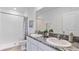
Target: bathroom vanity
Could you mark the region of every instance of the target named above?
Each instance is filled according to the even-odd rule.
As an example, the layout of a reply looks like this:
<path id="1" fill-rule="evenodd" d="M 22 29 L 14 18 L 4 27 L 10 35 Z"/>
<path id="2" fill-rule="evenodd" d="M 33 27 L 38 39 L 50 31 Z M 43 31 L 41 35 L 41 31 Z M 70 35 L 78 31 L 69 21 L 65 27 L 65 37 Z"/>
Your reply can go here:
<path id="1" fill-rule="evenodd" d="M 36 38 L 29 36 L 27 36 L 27 50 L 30 51 L 60 51 L 59 49 L 53 48 L 55 47 L 48 45 L 50 44 L 47 44 L 46 40 L 40 37 L 41 38 Z"/>
<path id="2" fill-rule="evenodd" d="M 70 43 L 73 45 L 69 47 L 60 47 L 54 46 L 50 44 L 46 41 L 46 38 L 40 37 L 33 37 L 30 35 L 28 35 L 27 38 L 27 51 L 79 51 L 79 47 L 77 47 L 77 46 L 79 43 L 78 44 L 77 43 L 75 47 L 74 43 Z"/>

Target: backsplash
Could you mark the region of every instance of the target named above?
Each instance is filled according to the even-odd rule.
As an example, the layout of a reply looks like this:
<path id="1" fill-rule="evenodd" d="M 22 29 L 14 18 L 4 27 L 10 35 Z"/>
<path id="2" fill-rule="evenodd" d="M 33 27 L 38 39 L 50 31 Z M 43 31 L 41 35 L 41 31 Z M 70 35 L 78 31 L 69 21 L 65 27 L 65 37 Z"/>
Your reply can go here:
<path id="1" fill-rule="evenodd" d="M 64 38 L 63 38 L 63 34 L 51 33 L 50 32 L 49 37 L 57 37 L 59 34 L 61 39 L 69 40 L 67 39 L 69 39 L 69 35 L 65 35 L 64 33 Z M 74 42 L 79 42 L 79 36 L 74 36 L 73 39 Z M 42 33 L 37 33 L 40 34 L 44 34 Z"/>
<path id="2" fill-rule="evenodd" d="M 55 34 L 51 33 L 50 32 L 49 37 L 51 36 L 52 37 L 58 37 L 56 36 L 60 35 L 60 38 L 63 39 L 68 40 L 69 39 L 69 35 L 64 35 L 64 39 L 63 36 L 63 34 L 57 34 L 53 33 Z M 79 37 L 78 36 L 74 36 L 73 39 L 74 42 L 79 42 Z"/>
<path id="3" fill-rule="evenodd" d="M 79 37 L 78 36 L 74 36 L 73 39 L 74 42 L 79 42 Z"/>
<path id="4" fill-rule="evenodd" d="M 51 33 L 50 32 L 49 37 L 51 36 L 52 37 L 57 37 L 59 35 L 61 36 L 58 38 L 68 40 L 69 36 L 67 35 L 59 34 L 53 33 L 55 34 Z"/>

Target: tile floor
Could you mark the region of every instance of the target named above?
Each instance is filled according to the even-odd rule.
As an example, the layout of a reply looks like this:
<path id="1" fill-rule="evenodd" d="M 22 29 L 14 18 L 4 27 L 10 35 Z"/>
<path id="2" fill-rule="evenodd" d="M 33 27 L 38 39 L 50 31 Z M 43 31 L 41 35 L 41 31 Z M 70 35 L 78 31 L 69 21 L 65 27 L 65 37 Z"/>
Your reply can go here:
<path id="1" fill-rule="evenodd" d="M 15 47 L 14 47 L 2 50 L 3 51 L 23 51 L 21 48 L 21 46 L 17 46 Z"/>

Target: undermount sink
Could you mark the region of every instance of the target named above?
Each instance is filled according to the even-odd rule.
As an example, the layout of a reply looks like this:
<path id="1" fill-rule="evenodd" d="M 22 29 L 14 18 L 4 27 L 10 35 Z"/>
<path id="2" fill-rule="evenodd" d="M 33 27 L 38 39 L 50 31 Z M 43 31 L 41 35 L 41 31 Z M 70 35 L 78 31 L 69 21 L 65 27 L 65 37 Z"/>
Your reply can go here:
<path id="1" fill-rule="evenodd" d="M 52 38 L 47 38 L 47 42 L 52 45 L 54 46 L 61 47 L 68 47 L 72 46 L 72 44 L 66 40 L 64 40 L 60 39 L 60 41 L 58 38 L 50 37 Z"/>
<path id="2" fill-rule="evenodd" d="M 42 37 L 42 35 L 40 34 L 31 34 L 32 37 Z"/>

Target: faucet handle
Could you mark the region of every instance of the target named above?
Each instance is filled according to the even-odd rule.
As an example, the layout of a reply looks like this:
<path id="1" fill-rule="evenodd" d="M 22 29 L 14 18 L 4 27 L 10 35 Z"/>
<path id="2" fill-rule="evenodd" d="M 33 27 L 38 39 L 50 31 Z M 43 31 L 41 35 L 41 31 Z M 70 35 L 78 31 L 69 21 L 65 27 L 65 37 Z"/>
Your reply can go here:
<path id="1" fill-rule="evenodd" d="M 62 31 L 63 35 L 65 34 L 65 31 Z"/>
<path id="2" fill-rule="evenodd" d="M 57 38 L 60 39 L 60 34 L 59 35 L 58 33 Z"/>

